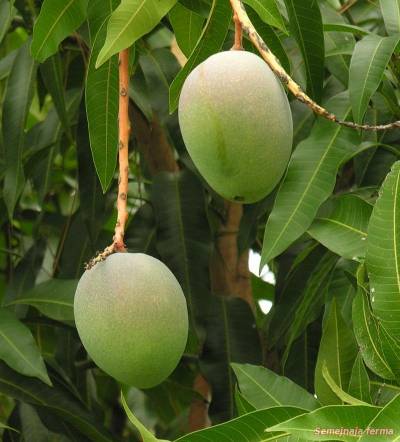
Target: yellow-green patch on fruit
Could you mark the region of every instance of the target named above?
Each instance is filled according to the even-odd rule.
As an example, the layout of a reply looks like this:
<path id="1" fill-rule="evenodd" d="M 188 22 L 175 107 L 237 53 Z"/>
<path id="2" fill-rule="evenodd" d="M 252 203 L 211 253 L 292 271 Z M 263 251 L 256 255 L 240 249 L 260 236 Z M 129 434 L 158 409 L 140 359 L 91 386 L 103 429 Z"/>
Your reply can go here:
<path id="1" fill-rule="evenodd" d="M 90 270 L 85 271 L 78 284 L 74 302 L 74 309 L 76 326 L 84 347 L 97 365 L 111 376 L 123 383 L 141 388 L 150 388 L 160 383 L 169 376 L 176 367 L 185 349 L 188 332 L 188 317 L 186 301 L 180 285 L 169 269 L 160 261 L 148 255 L 137 253 L 118 253 L 110 256 Z"/>
<path id="2" fill-rule="evenodd" d="M 285 91 L 276 76 L 261 58 L 249 52 L 233 50 L 216 54 L 210 57 L 194 69 L 187 78 L 182 89 L 179 102 L 179 122 L 183 138 L 188 151 L 194 163 L 204 178 L 213 189 L 226 199 L 247 203 L 253 203 L 263 198 L 270 193 L 282 177 L 288 162 L 292 148 L 293 128 L 291 112 Z"/>

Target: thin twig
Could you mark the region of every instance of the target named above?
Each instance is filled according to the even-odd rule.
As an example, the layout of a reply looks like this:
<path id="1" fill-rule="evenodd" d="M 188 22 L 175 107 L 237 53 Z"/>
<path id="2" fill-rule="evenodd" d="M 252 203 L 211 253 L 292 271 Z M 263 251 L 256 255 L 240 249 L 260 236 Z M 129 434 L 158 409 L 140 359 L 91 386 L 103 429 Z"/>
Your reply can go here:
<path id="1" fill-rule="evenodd" d="M 86 264 L 86 270 L 90 269 L 99 262 L 103 261 L 110 255 L 116 252 L 126 252 L 126 247 L 124 241 L 125 228 L 128 217 L 127 204 L 128 188 L 129 166 L 129 158 L 128 154 L 129 150 L 130 123 L 129 118 L 129 96 L 128 92 L 129 88 L 129 48 L 120 53 L 119 58 L 119 80 L 120 84 L 119 89 L 119 176 L 117 206 L 117 218 L 113 240 L 113 243 Z"/>
<path id="2" fill-rule="evenodd" d="M 290 76 L 281 65 L 276 57 L 270 50 L 255 29 L 248 16 L 241 0 L 230 0 L 233 11 L 241 25 L 243 30 L 257 49 L 262 57 L 271 69 L 286 86 L 291 93 L 301 102 L 307 105 L 312 111 L 326 119 L 337 123 L 341 125 L 355 129 L 378 131 L 391 129 L 400 128 L 400 120 L 391 123 L 379 125 L 358 124 L 353 122 L 340 120 L 336 115 L 330 112 L 312 100 Z"/>
<path id="3" fill-rule="evenodd" d="M 338 11 L 341 14 L 343 14 L 349 9 L 356 4 L 358 0 L 348 0 L 348 1 L 344 3 Z"/>

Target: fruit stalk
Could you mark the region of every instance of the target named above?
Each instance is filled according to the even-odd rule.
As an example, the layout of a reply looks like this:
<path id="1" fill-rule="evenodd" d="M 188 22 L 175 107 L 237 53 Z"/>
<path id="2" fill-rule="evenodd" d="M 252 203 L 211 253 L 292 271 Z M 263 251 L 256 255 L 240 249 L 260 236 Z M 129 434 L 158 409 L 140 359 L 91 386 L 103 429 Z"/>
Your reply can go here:
<path id="1" fill-rule="evenodd" d="M 234 13 L 234 17 L 233 17 L 235 25 L 235 39 L 234 44 L 232 48 L 232 50 L 243 50 L 242 41 L 242 26 L 240 21 L 236 13 Z"/>
<path id="2" fill-rule="evenodd" d="M 344 121 L 340 119 L 334 114 L 330 112 L 312 100 L 290 76 L 281 65 L 279 61 L 259 35 L 253 25 L 248 16 L 244 6 L 241 0 L 230 0 L 231 5 L 234 13 L 235 21 L 239 21 L 243 30 L 257 49 L 264 60 L 281 81 L 296 98 L 305 104 L 315 113 L 326 119 L 347 127 L 355 129 L 369 130 L 376 131 L 393 129 L 400 127 L 400 120 L 391 123 L 379 125 L 358 124 L 350 121 Z"/>
<path id="3" fill-rule="evenodd" d="M 94 267 L 97 263 L 103 261 L 110 255 L 116 252 L 127 252 L 124 241 L 125 228 L 128 217 L 127 204 L 128 188 L 129 166 L 129 139 L 131 130 L 129 116 L 129 49 L 126 49 L 119 53 L 119 152 L 119 174 L 118 185 L 117 208 L 117 219 L 113 239 L 113 243 L 86 264 L 85 269 L 89 270 Z"/>
<path id="4" fill-rule="evenodd" d="M 119 58 L 119 79 L 120 83 L 119 98 L 119 180 L 118 189 L 117 210 L 118 214 L 115 228 L 114 243 L 114 251 L 121 252 L 126 251 L 124 240 L 125 228 L 128 217 L 127 206 L 129 166 L 129 160 L 128 156 L 129 150 L 130 123 L 129 118 L 129 48 L 120 53 Z"/>

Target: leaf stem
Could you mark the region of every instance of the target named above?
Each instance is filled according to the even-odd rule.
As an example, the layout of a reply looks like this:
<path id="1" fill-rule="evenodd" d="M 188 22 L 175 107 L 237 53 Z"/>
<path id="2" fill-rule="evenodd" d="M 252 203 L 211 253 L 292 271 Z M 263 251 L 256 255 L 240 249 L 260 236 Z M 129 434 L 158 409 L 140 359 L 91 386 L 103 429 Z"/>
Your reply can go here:
<path id="1" fill-rule="evenodd" d="M 376 131 L 387 130 L 396 128 L 400 128 L 400 120 L 391 123 L 379 125 L 358 124 L 353 122 L 340 120 L 336 115 L 330 112 L 312 100 L 290 76 L 281 65 L 279 61 L 271 51 L 256 30 L 250 20 L 243 5 L 242 0 L 230 0 L 231 5 L 235 15 L 236 19 L 240 22 L 242 30 L 245 32 L 264 60 L 281 81 L 295 97 L 296 99 L 305 104 L 315 113 L 328 120 L 349 128 Z"/>
<path id="2" fill-rule="evenodd" d="M 117 204 L 117 219 L 113 239 L 113 243 L 86 264 L 85 269 L 89 270 L 94 267 L 97 263 L 103 261 L 110 255 L 117 252 L 127 252 L 124 241 L 125 229 L 128 217 L 127 205 L 128 193 L 129 163 L 129 139 L 131 130 L 129 116 L 129 48 L 120 52 L 119 57 L 119 156 L 119 174 Z"/>

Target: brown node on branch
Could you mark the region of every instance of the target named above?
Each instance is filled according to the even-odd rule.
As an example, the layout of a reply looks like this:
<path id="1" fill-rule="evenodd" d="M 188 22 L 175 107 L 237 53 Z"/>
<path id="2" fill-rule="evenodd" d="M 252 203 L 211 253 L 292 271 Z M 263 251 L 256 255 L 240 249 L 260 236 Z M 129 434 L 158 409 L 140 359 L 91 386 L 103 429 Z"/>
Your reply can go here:
<path id="1" fill-rule="evenodd" d="M 119 58 L 119 115 L 118 119 L 119 123 L 119 153 L 118 151 L 119 165 L 118 194 L 117 201 L 117 219 L 113 239 L 113 243 L 86 264 L 84 269 L 89 270 L 94 267 L 97 263 L 103 261 L 109 256 L 114 253 L 127 251 L 124 241 L 125 228 L 128 219 L 127 202 L 129 174 L 129 138 L 131 128 L 129 118 L 129 95 L 127 91 L 129 90 L 129 48 L 120 53 Z"/>
<path id="2" fill-rule="evenodd" d="M 312 100 L 290 76 L 281 65 L 279 61 L 267 46 L 255 29 L 247 14 L 244 6 L 241 0 L 230 0 L 231 5 L 236 19 L 240 22 L 242 30 L 246 33 L 251 41 L 270 68 L 287 87 L 290 92 L 294 95 L 296 99 L 308 106 L 313 112 L 328 120 L 346 127 L 363 130 L 378 131 L 400 128 L 400 120 L 391 123 L 379 125 L 358 124 L 353 122 L 341 120 L 334 114 L 330 112 Z"/>

